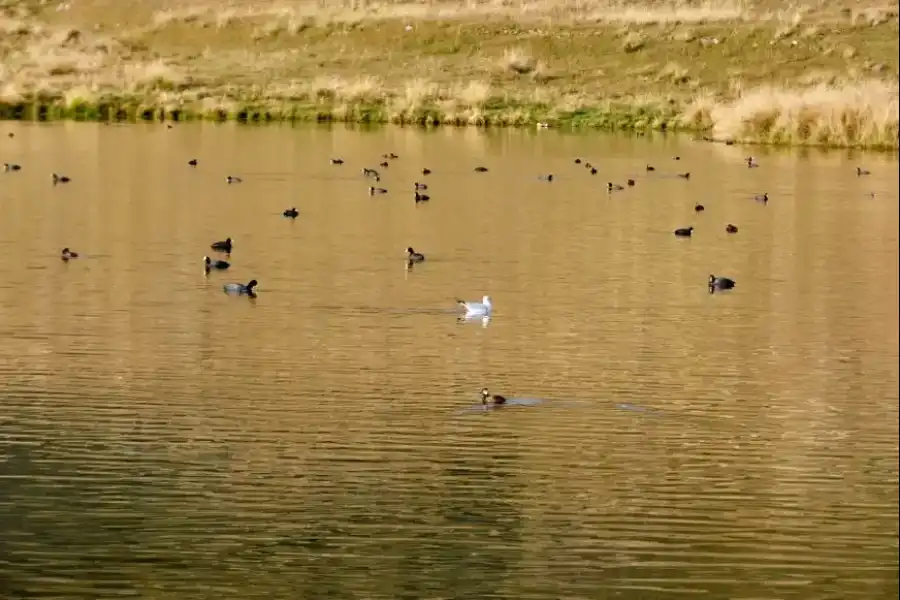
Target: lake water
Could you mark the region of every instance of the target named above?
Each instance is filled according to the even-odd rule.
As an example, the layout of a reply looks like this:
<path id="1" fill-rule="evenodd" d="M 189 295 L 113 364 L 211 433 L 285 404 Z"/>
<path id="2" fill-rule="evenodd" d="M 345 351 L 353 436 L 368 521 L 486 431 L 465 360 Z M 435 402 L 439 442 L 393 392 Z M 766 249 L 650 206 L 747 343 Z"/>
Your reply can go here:
<path id="1" fill-rule="evenodd" d="M 0 598 L 331 599 L 854 599 L 898 598 L 898 157 L 729 147 L 690 140 L 512 131 L 319 128 L 1 123 L 0 160 L 23 165 L 0 179 Z M 475 299 L 490 293 L 496 308 L 488 325 L 456 322 L 454 298 Z M 233 237 L 232 269 L 204 275 L 201 262 L 212 241 Z M 471 412 L 484 385 L 500 395 L 543 399 L 528 406 Z M 359 169 L 397 152 L 380 183 L 390 193 L 371 198 Z M 257 298 L 226 296 L 223 282 L 260 280 Z M 733 291 L 709 294 L 709 273 L 736 279 Z M 405 269 L 406 246 L 427 254 L 427 262 Z M 413 182 L 428 183 L 429 204 L 413 202 Z M 605 186 L 631 177 L 637 185 L 608 195 Z M 58 258 L 64 245 L 82 254 L 67 264 Z M 51 186 L 51 172 L 69 175 L 70 184 Z M 675 238 L 673 228 L 695 226 L 690 239 Z M 295 204 L 301 216 L 291 223 L 280 212 Z M 574 157 L 592 161 L 600 171 L 593 177 Z M 741 159 L 755 153 L 761 166 L 749 170 Z"/>

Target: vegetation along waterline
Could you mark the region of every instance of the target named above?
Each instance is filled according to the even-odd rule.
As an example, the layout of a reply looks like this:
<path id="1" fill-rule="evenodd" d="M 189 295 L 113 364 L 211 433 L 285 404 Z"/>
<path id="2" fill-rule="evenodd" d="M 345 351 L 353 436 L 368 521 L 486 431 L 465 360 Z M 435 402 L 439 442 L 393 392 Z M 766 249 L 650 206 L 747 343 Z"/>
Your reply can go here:
<path id="1" fill-rule="evenodd" d="M 469 125 L 553 125 L 635 130 L 693 130 L 717 140 L 893 149 L 900 147 L 900 82 L 898 2 L 838 0 L 787 5 L 774 0 L 703 2 L 668 0 L 525 0 L 450 2 L 259 0 L 229 4 L 204 0 L 191 3 L 168 0 L 81 0 L 77 2 L 0 0 L 0 117 L 10 119 L 113 119 L 322 120 Z"/>

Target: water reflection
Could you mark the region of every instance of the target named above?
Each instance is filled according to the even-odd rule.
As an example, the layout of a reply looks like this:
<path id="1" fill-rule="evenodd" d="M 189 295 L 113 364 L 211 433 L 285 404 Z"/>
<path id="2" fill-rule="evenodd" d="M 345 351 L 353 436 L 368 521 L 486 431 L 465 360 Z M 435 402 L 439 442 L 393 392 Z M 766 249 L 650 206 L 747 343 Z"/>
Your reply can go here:
<path id="1" fill-rule="evenodd" d="M 480 323 L 483 328 L 487 328 L 491 320 L 491 316 L 487 315 L 474 315 L 462 314 L 457 316 L 457 323 Z"/>

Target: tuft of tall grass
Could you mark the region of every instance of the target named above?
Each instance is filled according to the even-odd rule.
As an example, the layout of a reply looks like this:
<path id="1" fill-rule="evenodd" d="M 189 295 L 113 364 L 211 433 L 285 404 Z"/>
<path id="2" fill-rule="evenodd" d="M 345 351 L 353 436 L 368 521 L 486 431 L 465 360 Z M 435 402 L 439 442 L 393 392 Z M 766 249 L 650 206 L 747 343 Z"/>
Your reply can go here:
<path id="1" fill-rule="evenodd" d="M 713 137 L 738 141 L 804 145 L 855 146 L 891 149 L 897 148 L 900 131 L 900 93 L 895 85 L 875 80 L 834 85 L 822 84 L 800 89 L 763 87 L 744 92 L 736 99 L 715 104 L 708 113 Z"/>

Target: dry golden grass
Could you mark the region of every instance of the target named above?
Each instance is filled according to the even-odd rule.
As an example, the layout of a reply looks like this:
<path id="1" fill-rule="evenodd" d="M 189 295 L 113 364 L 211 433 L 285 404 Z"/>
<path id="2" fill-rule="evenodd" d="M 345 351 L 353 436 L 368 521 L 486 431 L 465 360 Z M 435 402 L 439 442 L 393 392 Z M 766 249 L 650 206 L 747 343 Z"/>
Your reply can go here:
<path id="1" fill-rule="evenodd" d="M 875 141 L 880 145 L 888 147 L 897 144 L 897 125 L 900 102 L 896 85 L 874 80 L 839 86 L 824 84 L 799 90 L 787 90 L 769 87 L 756 89 L 742 94 L 732 102 L 715 105 L 709 119 L 714 125 L 714 135 L 723 138 L 769 142 L 803 140 L 840 145 L 853 145 L 856 140 L 862 139 Z"/>
<path id="2" fill-rule="evenodd" d="M 168 0 L 82 0 L 61 4 L 0 0 L 0 107 L 7 116 L 23 116 L 22 106 L 43 105 L 38 114 L 103 118 L 120 104 L 139 114 L 148 109 L 226 117 L 322 118 L 456 124 L 531 124 L 541 121 L 600 127 L 641 129 L 675 127 L 707 130 L 713 138 L 744 141 L 898 148 L 898 5 L 874 0 L 787 4 L 773 0 L 708 2 L 683 0 L 472 0 L 456 2 L 261 0 L 227 2 Z"/>
<path id="3" fill-rule="evenodd" d="M 649 2 L 562 0 L 489 0 L 460 2 L 360 1 L 309 2 L 297 1 L 238 3 L 223 8 L 220 3 L 162 8 L 153 12 L 153 26 L 165 27 L 175 22 L 186 23 L 203 28 L 210 27 L 223 28 L 242 22 L 277 24 L 286 30 L 337 23 L 355 23 L 369 21 L 400 20 L 409 22 L 424 21 L 465 21 L 506 20 L 524 22 L 555 20 L 570 24 L 577 22 L 647 24 L 666 23 L 704 23 L 752 18 L 744 3 L 733 0 L 714 2 Z"/>

